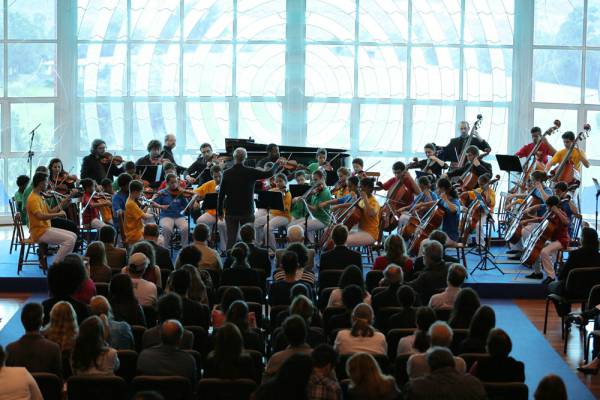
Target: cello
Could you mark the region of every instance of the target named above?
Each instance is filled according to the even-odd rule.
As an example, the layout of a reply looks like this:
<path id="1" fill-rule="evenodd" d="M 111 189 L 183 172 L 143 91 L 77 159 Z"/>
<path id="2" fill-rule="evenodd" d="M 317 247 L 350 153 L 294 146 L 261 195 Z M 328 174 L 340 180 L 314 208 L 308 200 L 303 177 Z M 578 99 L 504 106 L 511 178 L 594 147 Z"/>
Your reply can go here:
<path id="1" fill-rule="evenodd" d="M 359 204 L 362 199 L 359 195 L 353 202 L 338 209 L 336 213 L 333 214 L 335 222 L 329 225 L 324 231 L 318 246 L 326 250 L 331 250 L 333 247 L 333 243 L 331 236 L 334 228 L 339 225 L 345 225 L 349 231 L 360 222 L 361 215 Z"/>
<path id="2" fill-rule="evenodd" d="M 539 200 L 533 195 L 535 188 L 533 188 L 528 193 L 517 214 L 514 216 L 507 229 L 505 238 L 507 242 L 514 244 L 518 243 L 521 239 L 522 235 L 522 222 L 525 217 L 525 213 L 527 209 L 535 205 L 539 204 Z"/>
<path id="3" fill-rule="evenodd" d="M 385 204 L 380 208 L 379 225 L 379 230 L 380 232 L 393 230 L 397 225 L 397 221 L 398 209 L 409 204 L 411 202 L 410 193 L 403 181 L 403 175 L 387 193 Z"/>
<path id="4" fill-rule="evenodd" d="M 556 169 L 549 172 L 551 184 L 554 185 L 558 182 L 564 181 L 569 185 L 574 183 L 578 183 L 579 178 L 577 169 L 571 159 L 572 154 L 579 141 L 581 141 L 585 138 L 589 137 L 589 133 L 591 129 L 590 124 L 585 124 L 582 132 L 579 133 L 567 151 L 563 159 Z"/>
<path id="5" fill-rule="evenodd" d="M 461 242 L 466 243 L 470 234 L 474 231 L 479 224 L 484 214 L 487 215 L 489 212 L 489 206 L 483 197 L 482 193 L 475 192 L 476 198 L 471 202 L 465 215 L 462 220 L 460 232 L 461 232 Z M 488 187 L 496 182 L 501 178 L 497 174 L 496 177 L 488 182 L 482 190 L 487 190 Z"/>
<path id="6" fill-rule="evenodd" d="M 412 256 L 417 256 L 419 251 L 421 242 L 427 238 L 433 230 L 437 229 L 441 226 L 446 211 L 440 206 L 441 199 L 438 199 L 425 214 L 416 230 L 412 240 L 408 248 L 408 253 Z"/>

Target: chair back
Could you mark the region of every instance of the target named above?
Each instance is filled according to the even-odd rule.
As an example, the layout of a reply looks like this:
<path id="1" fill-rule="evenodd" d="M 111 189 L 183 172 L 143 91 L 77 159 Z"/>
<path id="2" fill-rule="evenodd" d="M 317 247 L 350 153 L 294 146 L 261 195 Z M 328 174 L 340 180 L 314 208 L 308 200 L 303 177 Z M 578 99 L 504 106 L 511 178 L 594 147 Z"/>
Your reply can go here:
<path id="1" fill-rule="evenodd" d="M 133 350 L 126 350 L 118 350 L 119 368 L 115 373 L 118 376 L 122 377 L 125 381 L 129 383 L 136 376 L 137 364 L 138 353 Z"/>
<path id="2" fill-rule="evenodd" d="M 397 383 L 399 387 L 401 387 L 408 382 L 408 378 L 407 365 L 408 360 L 413 353 L 404 353 L 399 355 L 395 358 L 395 362 L 394 375 Z"/>
<path id="3" fill-rule="evenodd" d="M 191 325 L 187 325 L 183 328 L 192 332 L 194 337 L 193 344 L 193 349 L 201 354 L 204 359 L 210 350 L 211 347 L 208 333 L 204 327 Z"/>
<path id="4" fill-rule="evenodd" d="M 327 307 L 331 294 L 337 287 L 327 287 L 329 288 L 324 288 L 319 294 L 317 304 L 318 309 L 321 311 L 325 310 Z"/>
<path id="5" fill-rule="evenodd" d="M 257 286 L 238 286 L 243 293 L 245 302 L 253 302 L 261 304 L 265 304 L 265 298 L 263 290 Z M 217 300 L 220 304 L 221 298 L 222 300 L 223 295 L 227 289 L 233 287 L 233 286 L 224 285 L 219 287 L 217 293 Z"/>
<path id="6" fill-rule="evenodd" d="M 465 361 L 467 370 L 468 372 L 475 362 L 485 359 L 487 359 L 491 356 L 487 353 L 463 353 L 459 355 Z"/>
<path id="7" fill-rule="evenodd" d="M 287 305 L 275 305 L 270 307 L 269 318 L 270 322 L 269 327 L 271 334 L 276 328 L 280 326 L 282 321 L 281 322 L 278 318 L 279 313 L 283 311 L 287 311 L 290 307 Z"/>
<path id="8" fill-rule="evenodd" d="M 179 376 L 150 376 L 142 375 L 134 377 L 132 384 L 134 392 L 147 391 L 155 391 L 161 394 L 165 400 L 192 400 L 192 386 L 187 378 Z"/>
<path id="9" fill-rule="evenodd" d="M 335 270 L 328 270 L 320 271 L 319 276 L 319 294 L 324 288 L 334 287 L 338 287 L 340 278 L 344 270 L 342 269 L 337 269 Z"/>
<path id="10" fill-rule="evenodd" d="M 388 321 L 392 315 L 396 314 L 402 311 L 404 309 L 401 307 L 383 307 L 378 309 L 375 313 L 375 318 L 374 325 L 380 330 L 384 332 L 387 331 L 387 325 Z"/>
<path id="11" fill-rule="evenodd" d="M 249 379 L 238 379 L 234 380 L 210 378 L 211 379 L 201 379 L 198 384 L 198 393 L 202 393 L 201 400 L 247 400 L 257 387 L 256 382 Z"/>
<path id="12" fill-rule="evenodd" d="M 96 291 L 97 295 L 100 295 L 105 297 L 108 298 L 109 288 L 109 283 L 103 282 L 95 282 Z"/>
<path id="13" fill-rule="evenodd" d="M 338 363 L 336 367 L 336 375 L 340 381 L 348 378 L 346 371 L 346 366 L 348 359 L 352 356 L 349 354 L 341 355 Z M 383 374 L 389 374 L 391 371 L 391 366 L 387 355 L 382 355 L 376 354 L 378 355 L 372 354 L 378 364 Z"/>
<path id="14" fill-rule="evenodd" d="M 590 310 L 600 303 L 600 284 L 593 286 L 591 290 L 590 291 L 586 305 L 586 310 Z"/>
<path id="15" fill-rule="evenodd" d="M 248 309 L 249 307 L 249 312 L 254 312 L 256 320 L 257 327 L 262 329 L 263 327 L 264 329 L 265 321 L 263 314 L 263 306 L 262 304 L 257 302 L 247 301 Z"/>
<path id="16" fill-rule="evenodd" d="M 373 289 L 379 286 L 379 282 L 383 279 L 383 271 L 377 270 L 372 270 L 368 272 L 367 272 L 365 280 L 366 287 L 367 291 L 372 292 Z"/>
<path id="17" fill-rule="evenodd" d="M 200 352 L 197 351 L 192 349 L 187 349 L 183 351 L 190 355 L 194 359 L 196 366 L 196 376 L 200 377 L 203 365 L 203 358 Z"/>
<path id="18" fill-rule="evenodd" d="M 143 336 L 146 330 L 146 327 L 139 325 L 132 325 L 131 328 L 132 328 L 132 332 L 134 339 L 134 344 L 136 352 L 140 353 L 142 349 L 143 337 Z"/>
<path id="19" fill-rule="evenodd" d="M 167 268 L 160 268 L 161 280 L 163 288 L 166 288 L 167 286 L 168 279 L 172 271 L 171 269 Z"/>
<path id="20" fill-rule="evenodd" d="M 121 239 L 123 243 L 127 243 L 127 240 L 124 228 L 125 224 L 124 210 L 118 210 L 117 213 L 117 217 L 119 232 L 117 232 L 121 235 Z"/>
<path id="21" fill-rule="evenodd" d="M 43 399 L 48 400 L 62 400 L 62 382 L 60 378 L 56 375 L 51 373 L 32 373 L 32 375 L 35 380 L 42 395 Z"/>
<path id="22" fill-rule="evenodd" d="M 526 384 L 520 382 L 498 383 L 493 383 L 483 382 L 483 384 L 487 394 L 489 400 L 501 400 L 505 399 L 518 400 L 528 400 L 528 388 Z"/>
<path id="23" fill-rule="evenodd" d="M 452 310 L 448 309 L 436 309 L 435 312 L 437 320 L 443 321 L 447 322 L 449 320 L 450 316 Z"/>
<path id="24" fill-rule="evenodd" d="M 68 400 L 104 400 L 108 399 L 115 400 L 125 400 L 127 397 L 127 384 L 123 378 L 116 376 L 71 376 L 67 382 L 67 394 Z"/>
<path id="25" fill-rule="evenodd" d="M 142 306 L 144 313 L 146 321 L 147 328 L 151 328 L 157 325 L 158 315 L 157 309 L 153 306 Z"/>
<path id="26" fill-rule="evenodd" d="M 593 268 L 577 268 L 570 271 L 567 277 L 565 288 L 565 296 L 574 300 L 581 300 L 583 303 L 587 299 L 593 286 L 600 284 L 600 267 L 595 267 Z"/>
<path id="27" fill-rule="evenodd" d="M 264 362 L 263 361 L 263 354 L 257 350 L 253 350 L 245 349 L 245 352 L 250 355 L 253 361 L 256 374 L 255 380 L 257 384 L 260 384 L 263 372 L 264 372 L 265 366 Z"/>
<path id="28" fill-rule="evenodd" d="M 415 328 L 404 328 L 402 329 L 392 329 L 387 332 L 386 336 L 386 340 L 388 347 L 388 358 L 393 361 L 396 358 L 399 341 L 404 337 L 410 336 L 415 333 Z"/>
<path id="29" fill-rule="evenodd" d="M 326 333 L 329 333 L 331 330 L 331 326 L 330 321 L 333 316 L 345 313 L 346 309 L 343 307 L 329 307 L 324 310 L 323 315 L 324 328 Z"/>

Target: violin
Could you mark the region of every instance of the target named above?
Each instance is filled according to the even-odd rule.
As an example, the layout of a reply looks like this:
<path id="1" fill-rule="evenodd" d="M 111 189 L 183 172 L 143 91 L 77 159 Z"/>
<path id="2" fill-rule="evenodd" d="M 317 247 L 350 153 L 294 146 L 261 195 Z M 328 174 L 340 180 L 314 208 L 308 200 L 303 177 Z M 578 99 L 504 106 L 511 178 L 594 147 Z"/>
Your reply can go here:
<path id="1" fill-rule="evenodd" d="M 281 166 L 281 168 L 289 171 L 294 171 L 298 169 L 307 169 L 307 168 L 304 164 L 299 163 L 295 160 L 284 159 L 285 163 Z"/>
<path id="2" fill-rule="evenodd" d="M 182 196 L 180 197 L 190 198 L 196 194 L 192 191 L 194 190 L 187 189 L 183 189 L 180 187 L 175 190 L 169 190 L 170 194 L 177 197 Z"/>
<path id="3" fill-rule="evenodd" d="M 106 152 L 101 156 L 100 160 L 101 164 L 106 165 L 114 165 L 116 166 L 121 164 L 125 161 L 124 160 L 121 156 L 115 155 L 110 154 L 112 153 Z"/>

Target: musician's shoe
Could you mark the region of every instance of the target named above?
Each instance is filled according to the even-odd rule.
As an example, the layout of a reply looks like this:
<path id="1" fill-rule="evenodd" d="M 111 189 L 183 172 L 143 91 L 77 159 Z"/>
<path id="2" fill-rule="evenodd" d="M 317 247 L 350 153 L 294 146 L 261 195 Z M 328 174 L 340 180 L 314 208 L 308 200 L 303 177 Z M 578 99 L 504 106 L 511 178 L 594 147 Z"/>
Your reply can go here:
<path id="1" fill-rule="evenodd" d="M 508 257 L 509 260 L 520 260 L 521 258 L 521 253 L 518 253 L 514 255 Z"/>
<path id="2" fill-rule="evenodd" d="M 548 276 L 548 277 L 545 278 L 541 283 L 545 285 L 547 285 L 555 280 L 553 279 L 555 278 L 552 278 Z"/>
<path id="3" fill-rule="evenodd" d="M 524 277 L 527 279 L 541 279 L 543 278 L 543 274 L 541 273 L 535 273 L 535 272 L 530 274 Z"/>
<path id="4" fill-rule="evenodd" d="M 515 249 L 511 249 L 507 251 L 506 254 L 510 254 L 512 255 L 516 254 L 520 254 L 523 252 L 520 250 Z"/>

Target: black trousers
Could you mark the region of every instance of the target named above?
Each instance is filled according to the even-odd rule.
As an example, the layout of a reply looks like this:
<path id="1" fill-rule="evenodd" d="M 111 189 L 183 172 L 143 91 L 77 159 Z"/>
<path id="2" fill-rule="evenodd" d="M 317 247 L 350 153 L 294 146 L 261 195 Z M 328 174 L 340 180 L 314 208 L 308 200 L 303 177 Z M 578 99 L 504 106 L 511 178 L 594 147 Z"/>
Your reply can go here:
<path id="1" fill-rule="evenodd" d="M 242 216 L 234 216 L 226 215 L 225 219 L 227 234 L 227 250 L 231 249 L 236 242 L 238 235 L 240 226 L 249 223 L 253 223 L 255 219 L 254 213 L 250 215 Z"/>

